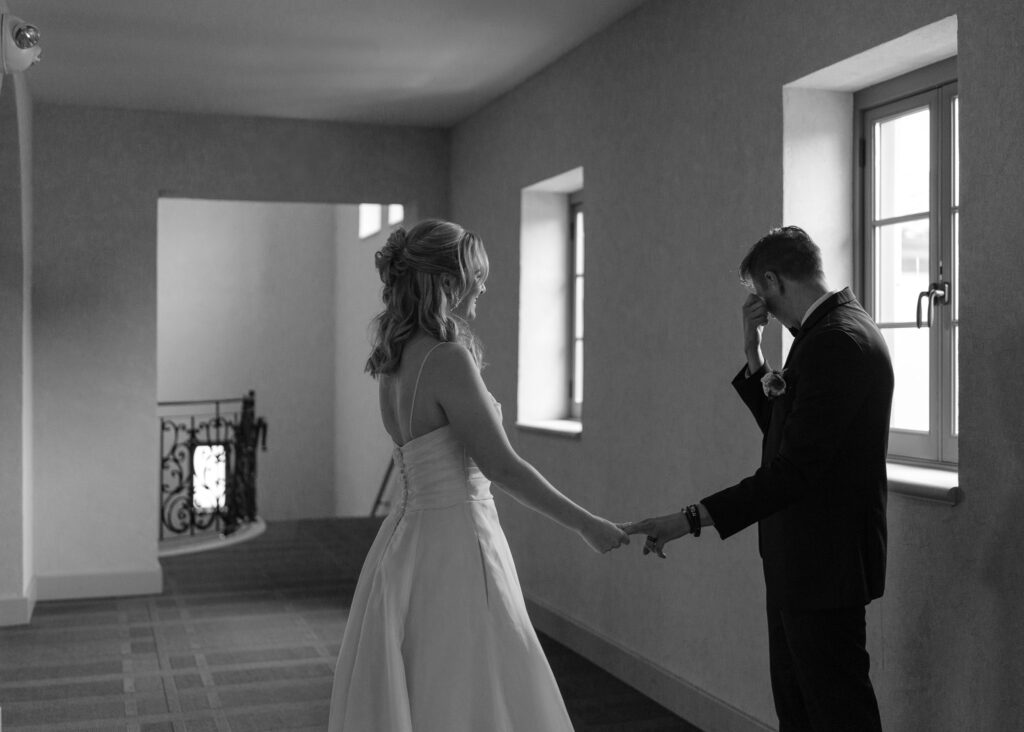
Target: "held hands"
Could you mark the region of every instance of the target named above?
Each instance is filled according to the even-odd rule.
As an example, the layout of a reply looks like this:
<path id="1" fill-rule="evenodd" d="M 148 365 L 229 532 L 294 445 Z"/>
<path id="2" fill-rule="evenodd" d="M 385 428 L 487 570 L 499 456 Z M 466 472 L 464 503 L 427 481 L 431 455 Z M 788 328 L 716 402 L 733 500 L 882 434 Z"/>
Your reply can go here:
<path id="1" fill-rule="evenodd" d="M 589 516 L 580 529 L 581 536 L 591 548 L 600 553 L 606 553 L 623 545 L 630 544 L 629 535 L 621 529 L 618 525 L 597 516 Z"/>
<path id="2" fill-rule="evenodd" d="M 678 512 L 655 518 L 649 518 L 636 522 L 620 525 L 627 534 L 646 534 L 647 538 L 643 550 L 644 555 L 654 552 L 660 558 L 665 558 L 664 547 L 668 542 L 682 537 L 690 533 L 690 526 L 684 512 Z"/>

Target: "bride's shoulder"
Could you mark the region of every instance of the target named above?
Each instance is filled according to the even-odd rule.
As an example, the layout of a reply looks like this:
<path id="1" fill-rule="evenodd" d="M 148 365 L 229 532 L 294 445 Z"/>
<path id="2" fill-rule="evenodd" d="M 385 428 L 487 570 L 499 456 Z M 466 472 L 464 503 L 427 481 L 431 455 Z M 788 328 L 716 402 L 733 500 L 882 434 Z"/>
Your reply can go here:
<path id="1" fill-rule="evenodd" d="M 447 392 L 452 389 L 458 392 L 469 389 L 475 389 L 481 382 L 480 372 L 472 353 L 463 345 L 451 342 L 444 342 L 433 348 L 424 375 L 443 392 Z"/>
<path id="2" fill-rule="evenodd" d="M 431 359 L 436 359 L 440 365 L 450 368 L 462 369 L 468 367 L 476 369 L 475 361 L 471 352 L 464 345 L 454 342 L 448 342 L 438 341 L 437 344 L 430 347 Z"/>

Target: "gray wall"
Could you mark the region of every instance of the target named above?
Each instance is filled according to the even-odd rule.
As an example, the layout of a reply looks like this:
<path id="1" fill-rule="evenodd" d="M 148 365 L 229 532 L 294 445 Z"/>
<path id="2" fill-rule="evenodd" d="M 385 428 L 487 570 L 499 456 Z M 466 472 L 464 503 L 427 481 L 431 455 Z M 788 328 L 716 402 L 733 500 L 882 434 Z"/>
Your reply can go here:
<path id="1" fill-rule="evenodd" d="M 395 445 L 383 427 L 379 410 L 378 383 L 365 372 L 365 364 L 370 351 L 370 325 L 373 318 L 383 307 L 381 298 L 382 286 L 375 267 L 374 255 L 383 245 L 392 228 L 386 225 L 376 234 L 363 239 L 351 234 L 343 237 L 342 232 L 356 232 L 357 216 L 354 207 L 338 207 L 338 227 L 336 287 L 337 316 L 335 325 L 336 357 L 335 427 L 336 431 L 334 461 L 336 481 L 334 513 L 339 516 L 369 516 Z M 406 223 L 417 220 L 417 212 L 406 207 Z"/>
<path id="2" fill-rule="evenodd" d="M 742 360 L 736 266 L 748 246 L 783 216 L 782 85 L 951 14 L 958 14 L 962 142 L 962 347 L 960 481 L 967 500 L 957 508 L 890 496 L 890 563 L 886 596 L 869 610 L 869 644 L 886 730 L 1014 729 L 1023 727 L 1024 629 L 1015 600 L 1024 590 L 1022 555 L 1024 396 L 1014 378 L 1024 358 L 1014 291 L 1024 279 L 1019 239 L 1024 223 L 1024 125 L 1024 44 L 1020 43 L 1024 11 L 1017 0 L 881 2 L 682 2 L 655 0 L 455 128 L 452 143 L 453 217 L 483 235 L 491 258 L 491 276 L 477 323 L 491 363 L 484 377 L 509 416 L 515 414 L 519 189 L 582 164 L 585 168 L 587 220 L 586 385 L 583 437 L 575 441 L 510 430 L 516 447 L 570 496 L 618 521 L 673 510 L 744 477 L 758 466 L 759 434 L 728 384 Z M 671 546 L 668 561 L 641 559 L 638 547 L 596 558 L 560 528 L 506 500 L 501 508 L 524 584 L 542 620 L 593 655 L 622 659 L 629 678 L 710 728 L 751 729 L 775 723 L 768 682 L 763 586 L 753 529 L 723 543 L 713 534 Z"/>
<path id="3" fill-rule="evenodd" d="M 447 213 L 448 141 L 444 131 L 243 118 L 154 113 L 37 104 L 35 117 L 36 251 L 34 287 L 35 325 L 36 570 L 41 598 L 151 590 L 160 573 L 156 560 L 157 475 L 156 282 L 157 198 L 162 196 L 239 200 L 326 203 L 382 200 L 406 203 L 427 214 Z"/>

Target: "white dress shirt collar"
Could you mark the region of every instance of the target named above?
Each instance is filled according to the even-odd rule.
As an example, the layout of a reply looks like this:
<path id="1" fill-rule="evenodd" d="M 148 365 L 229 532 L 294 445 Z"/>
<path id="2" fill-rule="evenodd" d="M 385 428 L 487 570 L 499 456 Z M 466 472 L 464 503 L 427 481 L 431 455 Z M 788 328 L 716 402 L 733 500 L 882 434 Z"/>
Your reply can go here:
<path id="1" fill-rule="evenodd" d="M 801 328 L 812 313 L 829 298 L 840 291 L 837 290 L 833 290 L 826 293 L 820 297 L 813 303 L 810 306 L 805 313 L 801 321 Z"/>

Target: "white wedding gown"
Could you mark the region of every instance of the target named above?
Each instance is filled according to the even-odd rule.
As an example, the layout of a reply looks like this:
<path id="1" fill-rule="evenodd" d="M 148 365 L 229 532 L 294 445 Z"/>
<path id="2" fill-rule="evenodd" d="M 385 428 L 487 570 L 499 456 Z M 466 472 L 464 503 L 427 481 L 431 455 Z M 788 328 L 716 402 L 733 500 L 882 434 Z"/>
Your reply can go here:
<path id="1" fill-rule="evenodd" d="M 570 732 L 573 728 L 552 673 L 528 617 L 512 556 L 498 519 L 488 481 L 468 455 L 448 425 L 414 438 L 393 451 L 403 494 L 383 524 L 367 556 L 356 587 L 336 667 L 329 726 L 329 732 Z"/>

